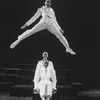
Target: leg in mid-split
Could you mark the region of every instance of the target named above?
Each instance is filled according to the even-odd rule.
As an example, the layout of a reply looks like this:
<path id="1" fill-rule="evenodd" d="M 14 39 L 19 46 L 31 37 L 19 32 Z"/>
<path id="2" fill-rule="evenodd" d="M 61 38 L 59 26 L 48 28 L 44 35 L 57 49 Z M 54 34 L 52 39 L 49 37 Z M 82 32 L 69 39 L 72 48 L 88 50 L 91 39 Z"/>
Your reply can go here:
<path id="1" fill-rule="evenodd" d="M 73 55 L 77 54 L 70 48 L 67 40 L 63 35 L 58 29 L 55 25 L 51 25 L 47 28 L 48 30 L 49 31 L 55 35 L 60 41 L 64 46 L 66 48 L 66 52 L 68 52 L 72 54 Z"/>
<path id="2" fill-rule="evenodd" d="M 18 36 L 18 39 L 10 45 L 11 50 L 12 49 L 24 39 L 34 34 L 35 33 L 40 31 L 46 29 L 46 25 L 47 26 L 45 23 L 41 22 L 39 22 L 39 23 L 35 25 L 32 29 L 26 30 L 25 32 Z"/>

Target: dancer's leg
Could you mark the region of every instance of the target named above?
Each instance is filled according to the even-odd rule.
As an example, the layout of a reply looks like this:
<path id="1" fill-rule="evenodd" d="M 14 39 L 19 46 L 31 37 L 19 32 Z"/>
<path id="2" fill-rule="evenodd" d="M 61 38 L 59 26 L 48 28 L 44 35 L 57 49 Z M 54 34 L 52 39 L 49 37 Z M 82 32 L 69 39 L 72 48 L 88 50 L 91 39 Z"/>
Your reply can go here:
<path id="1" fill-rule="evenodd" d="M 64 46 L 66 48 L 66 52 L 70 52 L 71 54 L 75 55 L 75 52 L 70 48 L 67 40 L 62 34 L 63 33 L 59 33 L 61 32 L 57 29 L 57 27 L 53 25 L 51 25 L 47 28 L 48 30 L 49 31 L 55 35 L 60 41 Z"/>
<path id="2" fill-rule="evenodd" d="M 39 84 L 40 86 L 40 96 L 42 99 L 43 100 L 49 100 L 51 96 L 50 97 L 51 93 L 48 91 L 51 91 L 47 89 L 49 89 L 48 82 L 44 80 L 45 81 L 43 81 Z M 49 96 L 49 94 L 50 94 L 50 95 Z"/>
<path id="3" fill-rule="evenodd" d="M 38 85 L 40 89 L 40 97 L 43 99 L 45 99 L 45 85 L 46 87 L 45 81 L 40 81 Z"/>
<path id="4" fill-rule="evenodd" d="M 46 92 L 47 92 L 46 95 L 46 100 L 50 100 L 52 96 L 52 82 L 51 81 L 47 81 L 46 85 L 47 83 Z"/>
<path id="5" fill-rule="evenodd" d="M 41 98 L 42 100 L 46 100 L 46 98 L 44 94 Z"/>
<path id="6" fill-rule="evenodd" d="M 50 81 L 48 81 L 47 86 L 47 95 L 53 96 L 52 95 L 52 82 Z"/>
<path id="7" fill-rule="evenodd" d="M 18 36 L 18 38 L 15 42 L 11 44 L 10 48 L 12 48 L 13 49 L 19 42 L 28 37 L 31 35 L 33 35 L 35 33 L 45 29 L 46 28 L 46 24 L 42 22 L 39 22 L 39 23 L 35 25 L 32 29 L 26 30 L 25 32 Z"/>
<path id="8" fill-rule="evenodd" d="M 51 96 L 49 95 L 47 95 L 46 100 L 50 100 L 51 98 Z"/>

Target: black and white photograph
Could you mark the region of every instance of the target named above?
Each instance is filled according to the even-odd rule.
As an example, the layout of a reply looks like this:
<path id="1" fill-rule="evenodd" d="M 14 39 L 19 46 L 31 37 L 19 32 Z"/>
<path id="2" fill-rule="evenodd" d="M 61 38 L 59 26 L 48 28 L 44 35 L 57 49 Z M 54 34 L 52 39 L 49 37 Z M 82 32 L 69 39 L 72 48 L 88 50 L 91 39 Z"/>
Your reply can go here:
<path id="1" fill-rule="evenodd" d="M 0 35 L 0 100 L 100 100 L 100 41 L 100 0 L 0 0 L 0 30 L 1 28 Z"/>

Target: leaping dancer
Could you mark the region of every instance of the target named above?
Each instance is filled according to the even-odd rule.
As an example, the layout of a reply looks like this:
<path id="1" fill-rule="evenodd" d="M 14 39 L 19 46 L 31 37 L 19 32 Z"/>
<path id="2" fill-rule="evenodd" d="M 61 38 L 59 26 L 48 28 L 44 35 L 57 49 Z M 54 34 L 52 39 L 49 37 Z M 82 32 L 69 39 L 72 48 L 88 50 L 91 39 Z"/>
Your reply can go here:
<path id="1" fill-rule="evenodd" d="M 31 35 L 36 34 L 34 33 L 38 32 L 42 30 L 45 30 L 46 29 L 57 37 L 64 46 L 66 48 L 66 52 L 68 52 L 72 54 L 73 55 L 77 54 L 70 48 L 67 40 L 64 36 L 63 34 L 64 32 L 59 25 L 56 19 L 55 13 L 53 9 L 51 7 L 51 0 L 46 0 L 45 3 L 45 5 L 40 8 L 38 8 L 38 9 L 34 16 L 21 27 L 21 29 L 23 29 L 28 26 L 30 25 L 37 19 L 41 16 L 42 16 L 42 17 L 38 23 L 31 29 L 26 30 L 25 32 L 18 36 L 18 38 L 15 42 L 10 45 L 11 50 L 12 49 L 19 43 L 24 39 L 30 36 Z"/>

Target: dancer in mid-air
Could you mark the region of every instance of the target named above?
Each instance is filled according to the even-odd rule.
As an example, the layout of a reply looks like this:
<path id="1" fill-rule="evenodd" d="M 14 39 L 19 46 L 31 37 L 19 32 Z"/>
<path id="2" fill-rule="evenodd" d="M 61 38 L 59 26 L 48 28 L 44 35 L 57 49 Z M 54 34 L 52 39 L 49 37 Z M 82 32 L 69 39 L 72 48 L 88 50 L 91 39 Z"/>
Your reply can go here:
<path id="1" fill-rule="evenodd" d="M 44 58 L 42 60 L 38 61 L 38 64 L 37 64 L 35 72 L 33 81 L 34 83 L 34 93 L 39 93 L 42 100 L 50 100 L 50 99 L 52 96 L 53 92 L 57 90 L 56 85 L 57 81 L 56 77 L 56 73 L 54 69 L 54 67 L 52 61 L 50 61 L 46 58 L 48 58 L 48 53 L 47 52 L 43 52 L 42 57 Z"/>
<path id="2" fill-rule="evenodd" d="M 34 16 L 21 27 L 21 29 L 23 29 L 31 24 L 38 18 L 42 15 L 42 17 L 40 21 L 31 29 L 25 31 L 25 32 L 18 36 L 18 38 L 15 42 L 11 44 L 10 48 L 12 48 L 12 49 L 19 43 L 24 39 L 35 33 L 40 31 L 46 29 L 57 37 L 64 46 L 66 48 L 66 52 L 68 52 L 72 54 L 73 55 L 77 54 L 69 47 L 69 46 L 68 42 L 64 36 L 63 35 L 64 32 L 59 25 L 56 19 L 55 13 L 53 9 L 51 7 L 51 0 L 46 0 L 45 3 L 45 5 L 40 8 L 38 8 L 38 9 Z"/>

